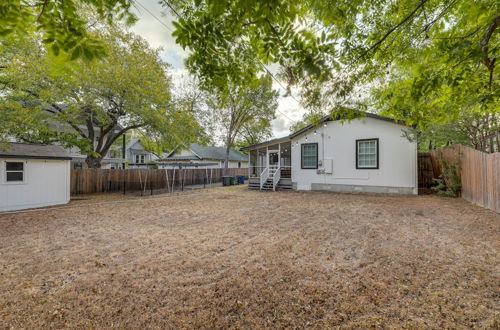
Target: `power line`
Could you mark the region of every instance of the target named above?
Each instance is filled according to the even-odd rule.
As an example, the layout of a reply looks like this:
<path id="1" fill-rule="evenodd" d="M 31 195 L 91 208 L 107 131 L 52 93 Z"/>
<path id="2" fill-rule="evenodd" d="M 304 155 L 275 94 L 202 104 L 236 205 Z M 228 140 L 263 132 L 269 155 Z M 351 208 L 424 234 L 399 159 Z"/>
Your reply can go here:
<path id="1" fill-rule="evenodd" d="M 286 88 L 283 85 L 275 76 L 264 64 L 260 59 L 256 58 L 253 59 L 259 62 L 258 63 L 272 78 L 285 92 L 288 92 Z M 169 4 L 167 0 L 163 0 L 164 4 L 169 7 L 172 11 L 179 19 L 183 19 L 183 17 Z M 276 109 L 276 110 L 288 119 L 293 122 L 297 121 L 291 118 L 286 114 L 278 109 Z M 300 101 L 298 101 L 291 93 L 288 95 L 300 105 Z M 243 46 L 248 49 L 248 45 L 239 43 Z"/>
<path id="2" fill-rule="evenodd" d="M 173 33 L 174 31 L 167 25 L 163 22 L 155 15 L 152 12 L 139 2 L 138 1 L 134 1 L 133 4 L 136 5 L 136 4 L 143 8 L 146 12 L 147 12 L 161 24 L 171 32 Z"/>

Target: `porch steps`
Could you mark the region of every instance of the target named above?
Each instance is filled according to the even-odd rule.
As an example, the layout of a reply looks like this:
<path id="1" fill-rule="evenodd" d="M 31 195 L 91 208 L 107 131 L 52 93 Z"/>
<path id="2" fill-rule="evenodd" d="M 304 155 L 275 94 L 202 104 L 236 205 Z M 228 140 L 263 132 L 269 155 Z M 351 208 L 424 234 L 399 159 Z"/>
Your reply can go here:
<path id="1" fill-rule="evenodd" d="M 280 179 L 279 183 L 278 184 L 277 189 L 282 190 L 292 190 L 293 188 L 292 184 L 291 179 Z M 259 178 L 251 178 L 250 177 L 248 187 L 249 185 L 249 189 L 256 190 L 260 190 L 260 182 Z M 262 190 L 271 191 L 272 191 L 272 178 L 269 178 L 264 184 Z"/>

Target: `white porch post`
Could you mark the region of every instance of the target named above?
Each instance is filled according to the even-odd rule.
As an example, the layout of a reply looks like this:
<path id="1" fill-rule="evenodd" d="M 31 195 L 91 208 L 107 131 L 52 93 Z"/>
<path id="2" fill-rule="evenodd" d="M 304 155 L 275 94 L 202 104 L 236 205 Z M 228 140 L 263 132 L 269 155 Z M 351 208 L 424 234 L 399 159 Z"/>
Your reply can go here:
<path id="1" fill-rule="evenodd" d="M 266 146 L 266 159 L 265 163 L 267 168 L 269 168 L 269 148 L 270 147 Z"/>
<path id="2" fill-rule="evenodd" d="M 278 143 L 278 167 L 282 166 L 281 165 L 281 143 Z"/>

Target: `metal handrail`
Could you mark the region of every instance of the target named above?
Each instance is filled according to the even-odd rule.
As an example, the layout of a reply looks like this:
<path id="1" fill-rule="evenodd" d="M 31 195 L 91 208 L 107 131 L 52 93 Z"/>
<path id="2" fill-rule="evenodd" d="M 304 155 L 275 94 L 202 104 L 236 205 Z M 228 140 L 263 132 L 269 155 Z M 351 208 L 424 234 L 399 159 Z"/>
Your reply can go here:
<path id="1" fill-rule="evenodd" d="M 269 175 L 269 168 L 267 167 L 261 172 L 260 177 L 260 189 L 262 189 L 264 184 L 267 180 Z"/>
<path id="2" fill-rule="evenodd" d="M 280 180 L 281 172 L 280 167 L 279 165 L 273 175 L 273 191 L 277 191 L 276 190 L 277 185 Z"/>

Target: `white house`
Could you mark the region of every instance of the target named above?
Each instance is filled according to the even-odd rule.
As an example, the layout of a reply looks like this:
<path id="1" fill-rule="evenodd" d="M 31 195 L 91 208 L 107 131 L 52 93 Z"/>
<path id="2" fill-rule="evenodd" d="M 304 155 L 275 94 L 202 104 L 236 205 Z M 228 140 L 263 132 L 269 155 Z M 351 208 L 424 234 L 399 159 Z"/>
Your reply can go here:
<path id="1" fill-rule="evenodd" d="M 129 166 L 134 167 L 133 163 L 138 165 L 135 166 L 140 166 L 140 164 L 145 164 L 158 161 L 158 157 L 152 153 L 147 151 L 142 143 L 140 139 L 135 138 L 131 138 L 130 142 L 126 145 L 125 154 L 125 158 L 128 163 L 130 163 Z"/>
<path id="2" fill-rule="evenodd" d="M 389 118 L 365 112 L 363 117 L 349 121 L 331 120 L 329 116 L 324 117 L 315 125 L 310 125 L 286 137 L 243 148 L 249 152 L 250 168 L 250 188 L 274 190 L 279 188 L 301 190 L 324 190 L 342 192 L 360 192 L 406 194 L 418 194 L 417 171 L 417 144 L 407 139 L 403 133 L 409 128 Z"/>
<path id="3" fill-rule="evenodd" d="M 196 165 L 197 164 L 209 168 L 225 168 L 225 158 L 226 150 L 224 147 L 202 146 L 196 143 L 192 143 L 183 148 L 178 148 L 171 152 L 165 159 L 159 160 L 159 163 L 186 164 Z M 228 164 L 228 168 L 247 168 L 249 163 L 248 156 L 234 149 L 230 149 Z"/>
<path id="4" fill-rule="evenodd" d="M 0 149 L 0 211 L 6 211 L 40 207 L 68 203 L 70 199 L 70 166 L 71 158 L 68 152 L 60 146 L 48 145 L 29 144 L 11 143 L 6 151 Z"/>

